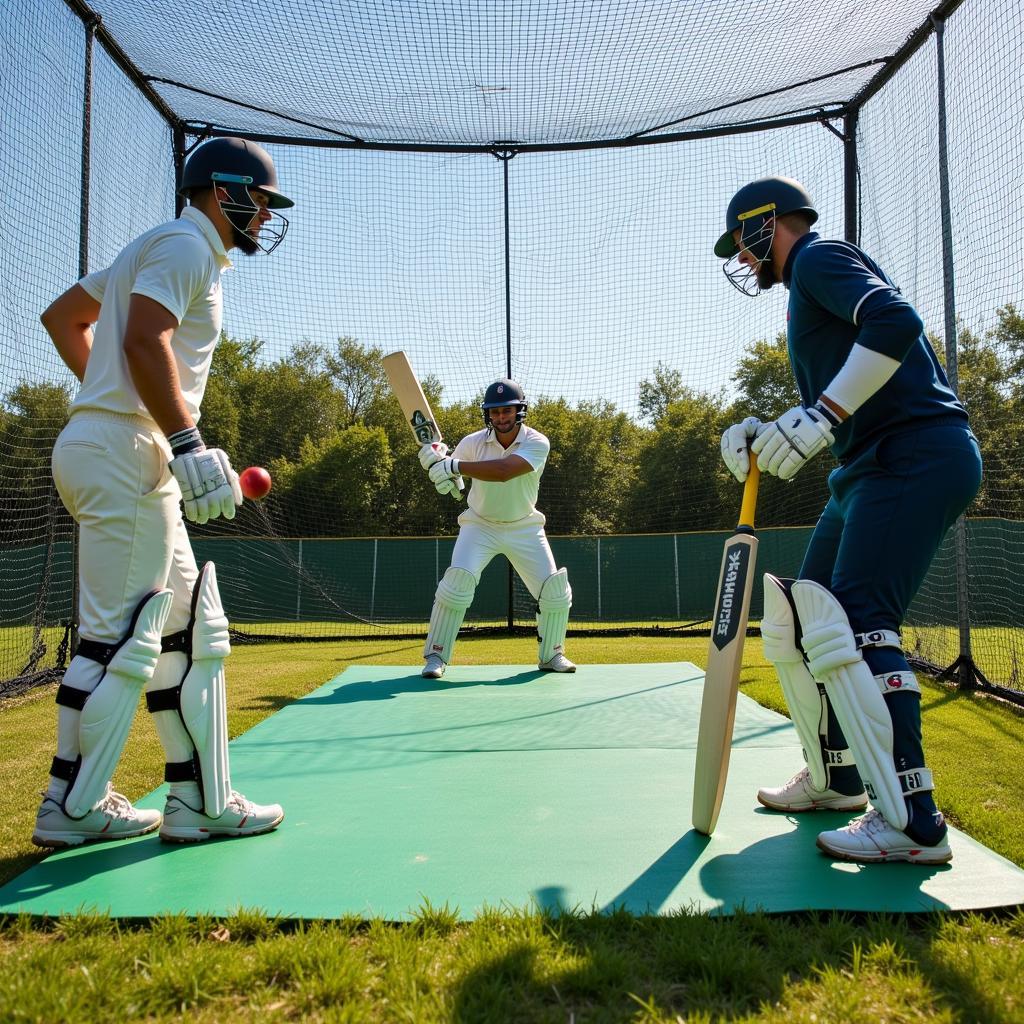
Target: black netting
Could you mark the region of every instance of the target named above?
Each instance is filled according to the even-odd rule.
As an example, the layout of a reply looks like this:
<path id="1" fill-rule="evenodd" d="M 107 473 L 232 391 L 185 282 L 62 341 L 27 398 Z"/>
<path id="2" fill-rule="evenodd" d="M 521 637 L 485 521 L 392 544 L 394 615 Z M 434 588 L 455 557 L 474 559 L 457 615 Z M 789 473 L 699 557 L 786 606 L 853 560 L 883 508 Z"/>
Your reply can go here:
<path id="1" fill-rule="evenodd" d="M 711 251 L 729 195 L 754 176 L 782 172 L 801 179 L 815 198 L 824 234 L 846 232 L 844 116 L 858 114 L 856 203 L 861 239 L 918 307 L 939 347 L 945 342 L 936 50 L 927 3 L 833 3 L 825 13 L 800 0 L 778 2 L 275 5 L 271 8 L 201 3 L 105 3 L 92 65 L 87 236 L 81 250 L 83 95 L 88 11 L 80 3 L 14 1 L 0 99 L 9 115 L 0 160 L 0 186 L 10 201 L 0 272 L 9 292 L 0 328 L 0 503 L 0 679 L 30 681 L 60 670 L 73 609 L 74 531 L 49 482 L 49 448 L 65 417 L 73 383 L 38 323 L 38 313 L 87 266 L 102 267 L 136 234 L 174 215 L 174 128 L 191 144 L 207 129 L 263 136 L 296 207 L 286 242 L 271 258 L 238 258 L 225 280 L 225 332 L 203 408 L 203 435 L 229 450 L 236 465 L 268 465 L 276 486 L 262 504 L 247 503 L 235 523 L 192 530 L 199 556 L 216 560 L 231 622 L 246 637 L 422 634 L 436 581 L 449 559 L 458 507 L 429 487 L 381 370 L 381 354 L 408 351 L 450 440 L 480 426 L 479 395 L 490 380 L 511 371 L 530 397 L 530 420 L 554 441 L 540 499 L 557 558 L 574 579 L 573 629 L 680 628 L 707 620 L 723 532 L 734 523 L 740 495 L 717 455 L 720 430 L 739 413 L 776 414 L 797 399 L 785 367 L 785 292 L 744 299 L 728 286 Z M 1022 15 L 1016 3 L 970 1 L 944 5 L 952 233 L 962 384 L 986 458 L 986 482 L 958 546 L 951 534 L 913 607 L 908 632 L 919 656 L 944 666 L 963 654 L 968 620 L 972 654 L 992 681 L 1018 687 L 1022 451 L 1017 437 L 1024 343 L 1016 259 L 1022 228 L 1021 140 L 1005 126 L 1020 120 Z M 787 485 L 765 480 L 758 512 L 763 569 L 792 575 L 826 494 L 827 458 Z M 469 618 L 476 625 L 530 624 L 534 602 L 499 559 L 486 572 Z M 873 94 L 893 55 L 916 40 L 922 46 Z M 679 132 L 693 137 L 651 145 L 584 146 Z M 112 40 L 138 72 L 133 80 L 101 44 Z M 351 148 L 357 142 L 422 144 L 424 150 Z M 144 81 L 179 121 L 169 122 L 142 93 Z M 239 25 L 261 25 L 258 44 L 240 39 Z"/>

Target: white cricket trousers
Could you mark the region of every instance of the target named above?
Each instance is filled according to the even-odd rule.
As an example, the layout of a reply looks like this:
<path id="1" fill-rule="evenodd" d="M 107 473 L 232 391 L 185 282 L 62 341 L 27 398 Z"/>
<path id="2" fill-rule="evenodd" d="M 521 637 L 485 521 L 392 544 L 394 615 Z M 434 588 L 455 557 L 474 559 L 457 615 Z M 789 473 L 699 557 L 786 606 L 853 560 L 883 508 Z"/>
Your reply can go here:
<path id="1" fill-rule="evenodd" d="M 198 576 L 198 568 L 181 515 L 179 487 L 169 468 L 170 451 L 165 438 L 142 417 L 83 409 L 74 413 L 55 443 L 51 469 L 62 502 L 79 525 L 79 631 L 84 638 L 101 641 L 118 641 L 127 633 L 131 618 L 140 601 L 153 590 L 167 588 L 175 594 L 172 608 L 164 630 L 165 636 L 183 629 L 188 625 L 193 587 Z"/>
<path id="2" fill-rule="evenodd" d="M 557 570 L 544 529 L 545 520 L 542 514 L 536 512 L 514 523 L 502 524 L 483 519 L 470 509 L 466 509 L 458 518 L 460 529 L 453 551 L 451 566 L 471 572 L 478 584 L 485 566 L 498 554 L 505 554 L 535 600 L 539 599 L 540 591 L 544 581 Z"/>

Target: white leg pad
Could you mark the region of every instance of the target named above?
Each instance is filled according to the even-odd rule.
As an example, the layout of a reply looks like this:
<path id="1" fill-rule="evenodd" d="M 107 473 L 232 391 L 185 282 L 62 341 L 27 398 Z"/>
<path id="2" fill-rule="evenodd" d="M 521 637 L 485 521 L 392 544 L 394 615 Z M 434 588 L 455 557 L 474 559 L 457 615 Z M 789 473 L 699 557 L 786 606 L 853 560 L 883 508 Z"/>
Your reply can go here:
<path id="1" fill-rule="evenodd" d="M 79 818 L 87 815 L 101 799 L 125 744 L 143 687 L 153 674 L 161 651 L 161 634 L 173 600 L 171 590 L 159 590 L 147 597 L 137 609 L 131 631 L 118 647 L 108 663 L 102 677 L 82 707 L 79 722 L 79 744 L 81 761 L 65 795 L 63 808 L 68 817 Z"/>
<path id="2" fill-rule="evenodd" d="M 812 785 L 821 792 L 828 788 L 828 768 L 822 757 L 822 733 L 827 731 L 827 712 L 817 684 L 806 666 L 802 652 L 796 645 L 796 624 L 793 610 L 783 583 L 771 574 L 765 573 L 763 578 L 764 594 L 764 609 L 761 627 L 764 655 L 773 665 L 778 675 L 785 699 L 802 746 Z M 852 756 L 845 763 L 853 764 Z"/>
<path id="3" fill-rule="evenodd" d="M 902 830 L 908 825 L 908 813 L 904 798 L 904 781 L 896 770 L 893 758 L 893 734 L 891 718 L 877 681 L 863 659 L 844 609 L 831 592 L 813 581 L 799 580 L 792 585 L 791 592 L 803 631 L 802 642 L 812 677 L 823 683 L 840 725 L 851 747 L 871 801 L 893 827 Z M 927 769 L 917 769 L 909 781 L 916 788 L 930 788 L 930 780 L 922 778 Z"/>
<path id="4" fill-rule="evenodd" d="M 572 592 L 565 567 L 546 578 L 541 587 L 538 602 L 537 625 L 539 645 L 538 662 L 542 664 L 550 661 L 555 654 L 564 654 L 564 643 L 572 600 Z"/>
<path id="5" fill-rule="evenodd" d="M 229 624 L 220 599 L 213 562 L 204 565 L 197 582 L 193 599 L 191 664 L 181 684 L 180 707 L 182 721 L 195 747 L 200 769 L 200 782 L 204 803 L 204 813 L 211 817 L 219 817 L 224 811 L 231 794 L 228 749 L 228 739 L 224 661 L 230 653 Z"/>
<path id="6" fill-rule="evenodd" d="M 425 658 L 431 655 L 439 656 L 446 664 L 450 662 L 453 647 L 466 612 L 472 601 L 476 587 L 476 580 L 472 573 L 458 567 L 449 567 L 438 585 L 423 653 Z"/>

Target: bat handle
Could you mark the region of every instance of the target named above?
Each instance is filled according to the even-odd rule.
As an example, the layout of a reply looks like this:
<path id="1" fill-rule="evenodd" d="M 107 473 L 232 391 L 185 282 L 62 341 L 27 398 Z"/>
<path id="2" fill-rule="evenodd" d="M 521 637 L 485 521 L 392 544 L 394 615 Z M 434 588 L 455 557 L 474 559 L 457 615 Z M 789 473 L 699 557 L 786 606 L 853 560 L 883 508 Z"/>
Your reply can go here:
<path id="1" fill-rule="evenodd" d="M 739 522 L 739 526 L 753 529 L 754 523 L 754 517 L 760 477 L 760 471 L 756 461 L 756 457 L 751 452 L 750 457 L 750 468 L 744 486 Z"/>

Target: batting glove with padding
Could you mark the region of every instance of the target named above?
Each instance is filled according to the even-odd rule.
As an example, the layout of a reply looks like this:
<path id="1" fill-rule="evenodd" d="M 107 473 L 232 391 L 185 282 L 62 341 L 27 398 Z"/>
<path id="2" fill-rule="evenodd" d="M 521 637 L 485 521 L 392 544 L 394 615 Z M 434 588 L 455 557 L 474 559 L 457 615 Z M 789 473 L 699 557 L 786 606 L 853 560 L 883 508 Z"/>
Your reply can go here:
<path id="1" fill-rule="evenodd" d="M 429 467 L 428 472 L 429 478 L 435 485 L 445 480 L 455 478 L 460 475 L 459 466 L 459 460 L 451 457 L 444 457 Z"/>
<path id="2" fill-rule="evenodd" d="M 207 449 L 197 428 L 193 425 L 167 436 L 172 456 L 169 466 L 181 490 L 185 516 L 191 521 L 204 525 L 208 520 L 222 517 L 233 520 L 236 508 L 244 502 L 238 475 L 231 466 L 227 454 L 219 448 Z"/>
<path id="3" fill-rule="evenodd" d="M 792 478 L 813 456 L 834 442 L 830 423 L 823 411 L 816 407 L 809 408 L 799 404 L 787 411 L 755 438 L 751 446 L 751 451 L 758 456 L 758 465 L 761 470 L 784 480 Z"/>
<path id="4" fill-rule="evenodd" d="M 724 463 L 735 478 L 741 483 L 745 481 L 749 473 L 750 464 L 748 451 L 751 440 L 768 428 L 757 417 L 749 416 L 740 423 L 730 426 L 723 434 L 721 440 L 721 450 Z"/>
<path id="5" fill-rule="evenodd" d="M 449 450 L 447 445 L 442 442 L 436 442 L 431 444 L 424 444 L 419 450 L 418 456 L 421 464 L 424 470 L 428 470 L 432 465 L 439 461 L 447 455 Z"/>

